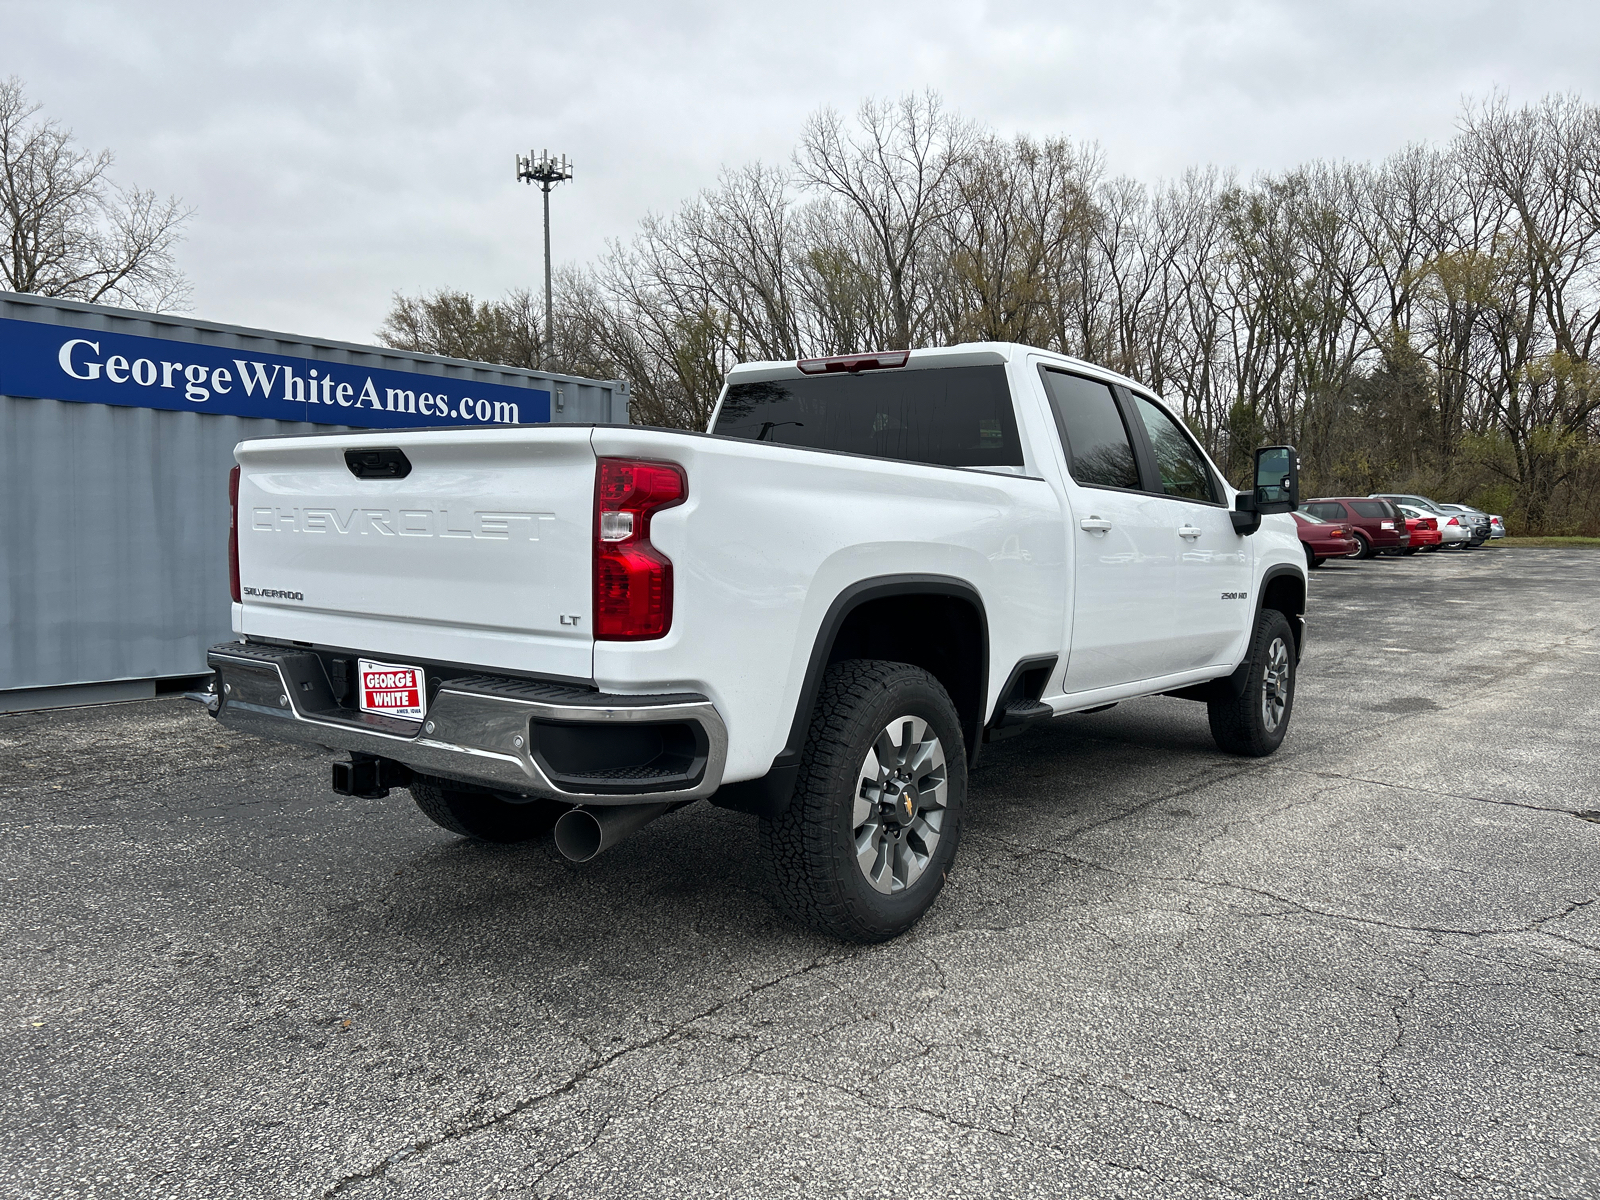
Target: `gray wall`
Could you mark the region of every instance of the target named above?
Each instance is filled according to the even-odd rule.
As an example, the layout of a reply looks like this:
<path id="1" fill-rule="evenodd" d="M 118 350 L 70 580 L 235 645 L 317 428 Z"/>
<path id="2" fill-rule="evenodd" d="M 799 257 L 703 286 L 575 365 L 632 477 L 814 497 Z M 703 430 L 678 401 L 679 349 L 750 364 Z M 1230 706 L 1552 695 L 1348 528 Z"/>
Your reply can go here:
<path id="1" fill-rule="evenodd" d="M 226 483 L 235 443 L 250 437 L 332 431 L 330 427 L 198 413 L 0 397 L 0 559 L 5 571 L 0 593 L 0 689 L 35 688 L 77 683 L 189 675 L 205 671 L 204 650 L 232 636 L 226 547 L 230 516 Z"/>
<path id="2" fill-rule="evenodd" d="M 339 431 L 337 426 L 0 395 L 0 711 L 73 702 L 69 695 L 14 690 L 180 678 L 205 672 L 204 650 L 231 636 L 226 545 L 230 517 L 226 485 L 234 444 L 251 437 Z M 556 422 L 625 423 L 629 418 L 624 384 L 540 374 L 199 322 L 0 293 L 0 316 L 227 346 L 515 385 L 549 387 Z M 152 693 L 145 689 L 82 689 L 81 700 Z"/>

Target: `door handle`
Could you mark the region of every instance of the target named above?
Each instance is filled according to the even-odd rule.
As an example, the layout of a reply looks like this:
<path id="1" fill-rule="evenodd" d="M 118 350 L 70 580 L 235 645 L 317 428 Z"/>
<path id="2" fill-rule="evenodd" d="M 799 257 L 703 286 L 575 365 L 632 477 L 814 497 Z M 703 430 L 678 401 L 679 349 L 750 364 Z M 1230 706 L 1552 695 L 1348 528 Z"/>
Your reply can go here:
<path id="1" fill-rule="evenodd" d="M 1188 539 L 1198 539 L 1202 534 L 1202 529 L 1191 525 L 1185 525 L 1178 528 L 1178 536 Z"/>
<path id="2" fill-rule="evenodd" d="M 1095 516 L 1090 516 L 1080 520 L 1080 528 L 1086 531 L 1097 534 L 1102 534 L 1112 529 L 1112 522 Z"/>

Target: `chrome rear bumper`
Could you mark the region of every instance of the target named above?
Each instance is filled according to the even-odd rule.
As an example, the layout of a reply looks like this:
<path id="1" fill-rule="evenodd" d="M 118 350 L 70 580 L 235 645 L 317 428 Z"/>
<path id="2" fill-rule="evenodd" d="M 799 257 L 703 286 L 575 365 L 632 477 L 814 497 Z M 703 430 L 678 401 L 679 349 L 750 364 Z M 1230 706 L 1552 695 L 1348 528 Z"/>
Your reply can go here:
<path id="1" fill-rule="evenodd" d="M 214 717 L 230 726 L 263 736 L 391 759 L 427 774 L 471 782 L 507 791 L 593 805 L 686 801 L 708 796 L 720 785 L 726 759 L 728 733 L 712 702 L 700 695 L 621 696 L 500 677 L 471 675 L 446 679 L 431 700 L 425 724 L 346 709 L 336 701 L 321 658 L 313 651 L 245 643 L 224 643 L 208 652 L 208 662 L 216 672 Z M 535 721 L 541 726 L 695 725 L 703 732 L 703 763 L 682 780 L 654 784 L 644 768 L 631 791 L 628 769 L 596 773 L 592 792 L 582 780 L 557 779 L 538 751 Z"/>

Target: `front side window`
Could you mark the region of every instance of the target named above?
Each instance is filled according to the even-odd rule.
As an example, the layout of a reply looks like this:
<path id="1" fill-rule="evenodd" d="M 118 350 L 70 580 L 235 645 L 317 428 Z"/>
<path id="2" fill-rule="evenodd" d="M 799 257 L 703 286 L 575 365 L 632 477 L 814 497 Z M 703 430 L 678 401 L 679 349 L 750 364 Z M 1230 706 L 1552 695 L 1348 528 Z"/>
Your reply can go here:
<path id="1" fill-rule="evenodd" d="M 1072 478 L 1079 484 L 1137 490 L 1140 484 L 1132 443 L 1110 387 L 1104 383 L 1063 372 L 1046 369 L 1042 373 L 1062 438 Z"/>
<path id="2" fill-rule="evenodd" d="M 1304 505 L 1303 508 L 1312 515 L 1330 521 L 1339 521 L 1346 519 L 1346 514 L 1342 505 L 1334 502 L 1316 502 Z"/>
<path id="3" fill-rule="evenodd" d="M 790 446 L 829 450 L 924 464 L 963 467 L 1019 467 L 1025 464 L 1004 366 L 982 365 L 869 371 L 858 374 L 835 374 L 729 384 L 711 433 Z"/>
<path id="4" fill-rule="evenodd" d="M 1167 413 L 1143 397 L 1135 394 L 1134 399 L 1152 446 L 1163 492 L 1170 496 L 1213 503 L 1217 502 L 1211 474 L 1203 457 L 1193 443 Z"/>

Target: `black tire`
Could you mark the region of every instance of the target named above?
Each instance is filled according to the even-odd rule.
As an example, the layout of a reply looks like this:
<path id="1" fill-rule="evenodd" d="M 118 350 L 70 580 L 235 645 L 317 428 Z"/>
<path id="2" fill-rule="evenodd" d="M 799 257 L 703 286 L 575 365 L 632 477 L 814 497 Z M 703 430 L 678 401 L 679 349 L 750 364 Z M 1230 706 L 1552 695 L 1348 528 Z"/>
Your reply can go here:
<path id="1" fill-rule="evenodd" d="M 1353 559 L 1368 559 L 1372 557 L 1374 552 L 1369 538 L 1364 534 L 1358 531 L 1353 531 L 1357 547 L 1346 556 Z"/>
<path id="2" fill-rule="evenodd" d="M 944 687 L 927 671 L 907 664 L 874 660 L 847 660 L 828 669 L 814 709 L 792 801 L 780 817 L 760 822 L 760 837 L 770 888 L 778 905 L 794 919 L 843 940 L 871 943 L 892 938 L 913 926 L 938 897 L 959 843 L 966 788 L 966 754 L 960 719 Z M 858 861 L 855 824 L 862 769 L 890 724 L 902 717 L 919 718 L 936 738 L 943 757 L 943 799 L 936 839 L 918 875 L 905 886 L 886 892 L 877 890 Z M 904 839 L 918 838 L 914 824 L 891 826 Z M 887 799 L 873 814 L 891 812 Z M 891 829 L 887 815 L 876 828 Z M 918 821 L 935 811 L 918 809 Z M 925 846 L 925 842 L 906 840 L 905 845 Z"/>
<path id="3" fill-rule="evenodd" d="M 1227 753 L 1261 758 L 1272 754 L 1283 741 L 1292 714 L 1296 676 L 1295 643 L 1288 619 L 1278 610 L 1264 609 L 1258 618 L 1252 639 L 1245 686 L 1238 696 L 1233 696 L 1224 681 L 1218 681 L 1216 693 L 1208 703 L 1209 724 L 1217 747 Z M 1275 724 L 1268 727 L 1267 670 L 1280 648 L 1279 668 L 1273 671 L 1277 682 L 1273 693 L 1283 702 Z"/>
<path id="4" fill-rule="evenodd" d="M 493 792 L 453 781 L 417 774 L 408 787 L 419 809 L 438 826 L 460 836 L 493 843 L 516 843 L 540 837 L 549 832 L 557 820 L 570 806 L 557 801 L 534 798 L 511 800 Z"/>
<path id="5" fill-rule="evenodd" d="M 1423 547 L 1410 547 L 1402 551 L 1403 556 L 1412 556 L 1419 552 Z"/>
<path id="6" fill-rule="evenodd" d="M 1318 559 L 1309 544 L 1303 544 L 1304 549 L 1307 562 L 1308 569 L 1314 569 L 1321 565 L 1322 560 Z"/>

